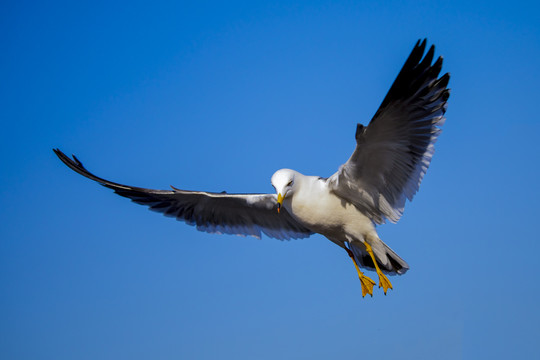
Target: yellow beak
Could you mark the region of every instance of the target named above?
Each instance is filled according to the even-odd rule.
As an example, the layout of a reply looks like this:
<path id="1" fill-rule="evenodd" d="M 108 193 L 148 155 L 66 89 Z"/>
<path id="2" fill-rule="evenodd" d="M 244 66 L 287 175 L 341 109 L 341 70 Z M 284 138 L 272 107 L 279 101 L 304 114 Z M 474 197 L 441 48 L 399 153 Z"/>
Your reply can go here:
<path id="1" fill-rule="evenodd" d="M 278 213 L 280 213 L 280 211 L 283 201 L 283 197 L 280 192 L 279 194 L 278 192 L 277 204 L 278 202 Z"/>

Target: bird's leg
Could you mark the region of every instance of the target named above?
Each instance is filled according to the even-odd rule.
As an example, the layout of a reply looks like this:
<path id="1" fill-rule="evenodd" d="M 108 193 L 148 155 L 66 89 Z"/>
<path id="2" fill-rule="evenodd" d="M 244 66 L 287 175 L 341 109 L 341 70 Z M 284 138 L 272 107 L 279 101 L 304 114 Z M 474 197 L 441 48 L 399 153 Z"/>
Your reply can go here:
<path id="1" fill-rule="evenodd" d="M 360 279 L 362 291 L 362 295 L 364 298 L 366 294 L 373 296 L 373 288 L 375 284 L 375 282 L 371 279 L 363 274 L 359 268 L 354 257 L 354 255 L 350 249 L 346 248 L 345 249 L 351 258 L 354 264 Z"/>
<path id="2" fill-rule="evenodd" d="M 379 268 L 372 249 L 370 245 L 365 240 L 364 244 L 366 248 L 367 253 L 368 252 L 372 259 L 376 269 L 376 271 L 379 277 L 379 289 L 382 285 L 385 294 L 385 296 L 388 289 L 388 288 L 393 289 L 392 285 L 388 279 L 381 271 Z"/>

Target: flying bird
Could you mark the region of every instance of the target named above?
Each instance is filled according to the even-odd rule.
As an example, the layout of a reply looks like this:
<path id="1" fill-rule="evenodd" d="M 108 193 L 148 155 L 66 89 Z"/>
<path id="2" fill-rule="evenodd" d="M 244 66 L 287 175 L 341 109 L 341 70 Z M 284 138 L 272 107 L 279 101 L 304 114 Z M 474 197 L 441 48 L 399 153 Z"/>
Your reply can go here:
<path id="1" fill-rule="evenodd" d="M 435 50 L 433 44 L 425 54 L 426 39 L 417 42 L 387 94 L 368 126 L 357 125 L 355 134 L 356 146 L 350 158 L 331 177 L 307 176 L 291 169 L 280 169 L 270 178 L 276 194 L 232 194 L 182 190 L 171 186 L 171 190 L 155 190 L 124 185 L 106 180 L 90 173 L 74 155 L 71 159 L 58 149 L 52 149 L 62 162 L 76 172 L 112 190 L 117 194 L 165 215 L 175 218 L 206 232 L 254 236 L 260 238 L 262 233 L 270 237 L 280 239 L 305 238 L 315 233 L 320 233 L 345 250 L 352 260 L 361 282 L 362 296 L 373 295 L 374 281 L 363 273 L 360 268 L 375 270 L 385 295 L 392 285 L 386 275 L 404 274 L 410 266 L 378 237 L 375 226 L 389 221 L 395 223 L 402 217 L 406 200 L 412 201 L 430 164 L 434 151 L 434 145 L 441 131 L 450 91 L 447 86 L 451 75 L 447 73 L 439 77 L 443 61 L 441 56 L 433 62 Z"/>

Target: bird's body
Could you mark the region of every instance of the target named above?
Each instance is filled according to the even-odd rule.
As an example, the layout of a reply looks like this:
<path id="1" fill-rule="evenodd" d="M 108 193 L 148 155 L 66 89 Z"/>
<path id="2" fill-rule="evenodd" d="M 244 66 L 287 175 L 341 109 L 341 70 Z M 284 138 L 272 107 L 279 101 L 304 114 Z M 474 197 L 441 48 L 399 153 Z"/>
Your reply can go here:
<path id="1" fill-rule="evenodd" d="M 362 267 L 376 269 L 380 277 L 385 277 L 381 272 L 392 274 L 404 274 L 409 268 L 408 264 L 403 260 L 379 238 L 372 220 L 350 201 L 337 195 L 332 191 L 331 180 L 315 176 L 306 176 L 296 171 L 288 169 L 280 169 L 272 177 L 272 183 L 278 194 L 284 194 L 282 205 L 292 216 L 297 222 L 312 232 L 321 234 L 339 246 L 347 250 L 355 262 L 360 263 Z M 361 279 L 365 276 L 359 271 Z M 364 293 L 371 293 L 366 288 Z"/>
<path id="2" fill-rule="evenodd" d="M 260 237 L 262 233 L 278 239 L 304 238 L 318 232 L 346 250 L 353 261 L 361 281 L 363 295 L 372 294 L 374 282 L 360 271 L 359 267 L 374 269 L 379 277 L 379 287 L 383 287 L 385 293 L 392 286 L 384 274 L 404 274 L 410 267 L 378 237 L 375 226 L 386 221 L 397 222 L 403 213 L 406 200 L 412 200 L 431 161 L 435 143 L 445 119 L 446 103 L 449 96 L 449 74 L 438 77 L 442 67 L 442 56 L 433 63 L 434 46 L 424 55 L 426 40 L 417 43 L 367 128 L 358 123 L 355 135 L 356 147 L 349 159 L 329 178 L 303 175 L 296 171 L 287 169 L 278 170 L 270 179 L 277 194 L 232 194 L 182 190 L 175 188 L 171 190 L 155 190 L 129 186 L 108 181 L 89 172 L 75 156 L 71 159 L 56 148 L 54 153 L 72 170 L 113 190 L 118 194 L 158 212 L 196 226 L 198 230 L 214 233 L 224 233 Z"/>
<path id="3" fill-rule="evenodd" d="M 294 177 L 292 188 L 292 195 L 284 198 L 283 207 L 302 225 L 315 233 L 320 233 L 341 247 L 350 239 L 362 240 L 370 236 L 376 235 L 375 228 L 372 221 L 348 201 L 333 194 L 329 188 L 327 179 L 315 176 L 306 176 L 295 171 L 287 169 L 277 171 L 273 179 L 281 175 Z"/>

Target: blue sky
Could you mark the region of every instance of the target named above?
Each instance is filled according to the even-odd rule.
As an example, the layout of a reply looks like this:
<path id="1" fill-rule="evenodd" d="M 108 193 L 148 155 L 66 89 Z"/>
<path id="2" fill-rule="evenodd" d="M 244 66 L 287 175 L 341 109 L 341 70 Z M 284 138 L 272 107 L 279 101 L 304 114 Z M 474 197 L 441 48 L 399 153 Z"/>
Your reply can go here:
<path id="1" fill-rule="evenodd" d="M 537 278 L 539 239 L 537 229 L 540 164 L 538 97 L 540 46 L 539 8 L 531 2 L 464 1 L 378 2 L 328 1 L 254 3 L 250 2 L 21 2 L 1 4 L 0 167 L 0 357 L 4 359 L 316 359 L 369 357 L 379 359 L 538 357 L 540 283 Z M 445 58 L 444 69 L 452 74 L 447 120 L 431 166 L 414 201 L 408 205 L 400 223 L 378 227 L 380 236 L 412 266 L 405 276 L 391 278 L 395 288 L 385 297 L 379 289 L 372 298 L 363 298 L 355 269 L 344 251 L 321 236 L 287 242 L 200 233 L 193 228 L 146 210 L 71 172 L 52 153 L 53 146 L 77 155 L 91 171 L 116 182 L 152 188 L 177 187 L 196 190 L 239 192 L 271 192 L 270 175 L 284 166 L 308 174 L 331 176 L 353 151 L 356 122 L 368 123 L 417 39 L 426 37 Z"/>

